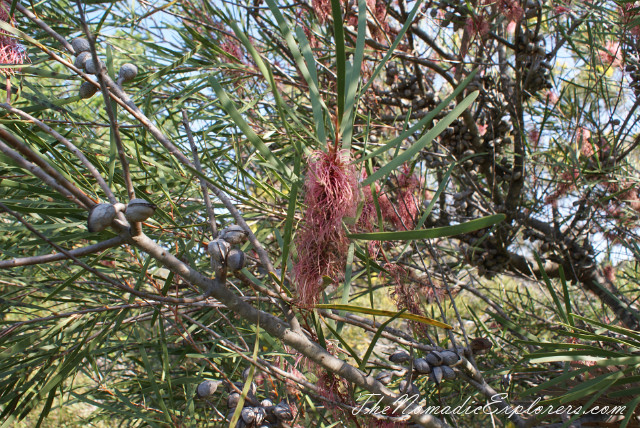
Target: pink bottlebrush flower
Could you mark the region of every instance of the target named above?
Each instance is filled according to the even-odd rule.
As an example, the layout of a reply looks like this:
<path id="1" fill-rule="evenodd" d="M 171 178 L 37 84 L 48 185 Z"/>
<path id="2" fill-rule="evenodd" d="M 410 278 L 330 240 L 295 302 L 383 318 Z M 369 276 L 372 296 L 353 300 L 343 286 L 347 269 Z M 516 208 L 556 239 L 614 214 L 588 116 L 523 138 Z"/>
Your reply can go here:
<path id="1" fill-rule="evenodd" d="M 629 207 L 635 211 L 640 211 L 640 198 L 638 194 L 638 189 L 634 187 L 634 183 L 627 182 L 625 183 L 621 183 L 621 187 L 624 189 L 628 189 L 620 195 L 620 199 L 626 203 Z"/>
<path id="2" fill-rule="evenodd" d="M 486 132 L 488 128 L 488 124 L 482 124 L 484 125 L 478 124 L 477 123 L 478 133 L 481 136 L 485 135 Z"/>
<path id="3" fill-rule="evenodd" d="M 385 220 L 389 221 L 399 230 L 411 230 L 415 225 L 418 212 L 419 211 L 416 191 L 421 188 L 421 183 L 417 176 L 411 174 L 407 165 L 403 165 L 403 171 L 398 174 L 396 183 L 397 185 L 393 193 L 387 193 L 380 195 L 379 200 L 380 209 Z"/>
<path id="4" fill-rule="evenodd" d="M 617 68 L 621 67 L 622 63 L 622 53 L 619 42 L 608 41 L 606 42 L 603 50 L 598 50 L 598 56 L 604 65 L 613 67 Z"/>
<path id="5" fill-rule="evenodd" d="M 507 26 L 506 28 L 506 32 L 510 35 L 514 35 L 516 30 L 517 22 L 515 21 L 510 21 Z"/>
<path id="6" fill-rule="evenodd" d="M 7 32 L 3 30 L 0 30 L 0 64 L 9 64 L 13 65 L 22 64 L 27 60 L 26 51 L 24 47 L 12 36 Z M 9 16 L 9 6 L 5 0 L 0 0 L 0 20 L 13 25 L 13 18 Z M 15 69 L 0 67 L 0 72 L 8 76 L 15 74 Z"/>
<path id="7" fill-rule="evenodd" d="M 384 267 L 390 275 L 395 286 L 390 296 L 395 300 L 396 306 L 398 310 L 406 309 L 409 313 L 424 316 L 422 309 L 419 302 L 419 294 L 414 286 L 408 272 L 404 268 L 397 264 L 385 263 Z M 425 324 L 414 322 L 410 322 L 410 326 L 415 331 L 426 335 L 427 331 Z"/>
<path id="8" fill-rule="evenodd" d="M 578 127 L 576 134 L 576 140 L 580 148 L 580 154 L 587 158 L 591 157 L 594 153 L 593 147 L 591 141 L 590 142 L 591 132 L 587 129 L 582 127 Z"/>
<path id="9" fill-rule="evenodd" d="M 227 38 L 220 44 L 220 48 L 225 52 L 241 62 L 244 56 L 244 53 L 238 42 L 229 38 Z"/>
<path id="10" fill-rule="evenodd" d="M 545 203 L 550 204 L 555 207 L 557 207 L 557 202 L 559 198 L 563 196 L 567 193 L 575 188 L 575 183 L 578 178 L 581 174 L 577 168 L 571 168 L 570 170 L 565 172 L 561 174 L 558 182 L 556 186 L 556 191 L 550 195 L 545 198 Z"/>
<path id="11" fill-rule="evenodd" d="M 521 20 L 524 15 L 524 10 L 522 6 L 518 0 L 499 0 L 498 4 L 499 10 L 503 13 L 507 20 L 517 23 Z"/>
<path id="12" fill-rule="evenodd" d="M 308 25 L 302 24 L 303 31 L 309 42 L 311 49 L 315 49 L 320 45 L 317 39 L 317 38 Z"/>
<path id="13" fill-rule="evenodd" d="M 616 274 L 615 270 L 612 265 L 608 265 L 603 268 L 603 274 L 606 279 L 611 282 L 615 282 Z"/>
<path id="14" fill-rule="evenodd" d="M 330 0 L 312 0 L 312 7 L 317 17 L 320 24 L 324 24 L 332 13 L 331 4 Z"/>
<path id="15" fill-rule="evenodd" d="M 318 395 L 326 400 L 324 403 L 325 407 L 332 415 L 334 420 L 345 421 L 344 425 L 348 425 L 345 420 L 355 420 L 355 416 L 350 412 L 339 406 L 337 403 L 342 403 L 348 406 L 355 406 L 357 405 L 353 399 L 351 392 L 351 386 L 345 379 L 333 373 L 327 371 L 316 363 L 304 357 L 305 364 L 312 373 L 314 373 L 317 379 L 316 383 Z M 337 355 L 337 346 L 331 341 L 327 341 L 327 352 L 333 355 Z"/>
<path id="16" fill-rule="evenodd" d="M 374 428 L 403 428 L 409 426 L 408 422 L 402 421 L 397 422 L 395 421 L 385 420 L 373 419 L 372 421 Z M 385 414 L 390 417 L 399 417 L 403 415 L 399 413 L 395 413 L 393 408 L 390 408 Z"/>
<path id="17" fill-rule="evenodd" d="M 489 33 L 490 28 L 489 23 L 485 15 L 475 15 L 466 19 L 466 28 L 472 37 L 478 36 L 482 37 Z"/>
<path id="18" fill-rule="evenodd" d="M 323 284 L 323 277 L 339 280 L 343 273 L 349 241 L 346 237 L 341 221 L 345 216 L 355 217 L 359 195 L 355 167 L 351 164 L 348 152 L 331 152 L 317 152 L 312 155 L 307 169 L 305 202 L 306 206 L 303 229 L 298 233 L 295 241 L 298 252 L 298 259 L 293 269 L 299 301 L 302 306 L 311 307 L 316 303 Z"/>

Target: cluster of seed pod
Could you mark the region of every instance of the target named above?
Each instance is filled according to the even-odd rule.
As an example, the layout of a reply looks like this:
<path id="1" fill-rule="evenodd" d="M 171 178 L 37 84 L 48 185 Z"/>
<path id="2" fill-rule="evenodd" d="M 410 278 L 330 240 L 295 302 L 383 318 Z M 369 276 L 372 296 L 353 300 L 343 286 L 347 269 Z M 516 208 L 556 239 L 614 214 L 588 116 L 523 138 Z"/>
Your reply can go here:
<path id="1" fill-rule="evenodd" d="M 222 269 L 234 271 L 239 271 L 245 266 L 246 260 L 244 252 L 236 248 L 232 248 L 232 245 L 239 245 L 243 243 L 247 240 L 247 232 L 241 227 L 237 225 L 232 225 L 220 231 L 217 238 L 212 241 L 208 244 L 207 250 L 213 262 L 215 269 Z"/>
<path id="2" fill-rule="evenodd" d="M 545 39 L 540 35 L 536 35 L 530 30 L 525 30 L 517 39 L 515 45 L 516 56 L 523 63 L 522 75 L 524 79 L 523 86 L 525 93 L 530 96 L 543 89 L 548 89 L 552 88 L 551 79 L 551 71 L 552 67 L 550 63 L 546 61 Z"/>
<path id="3" fill-rule="evenodd" d="M 447 149 L 450 154 L 459 159 L 472 155 L 475 153 L 472 147 L 473 134 L 463 122 L 461 119 L 456 119 L 440 134 L 439 139 L 441 145 Z M 467 167 L 473 165 L 473 159 L 470 162 L 463 165 Z"/>
<path id="4" fill-rule="evenodd" d="M 248 406 L 243 408 L 241 412 L 241 416 L 235 428 L 265 428 L 282 427 L 294 419 L 292 409 L 286 401 L 282 401 L 276 405 L 269 399 L 263 399 L 258 406 Z M 235 412 L 235 406 L 231 411 Z M 232 413 L 229 416 L 231 420 Z"/>
<path id="5" fill-rule="evenodd" d="M 292 409 L 286 401 L 281 401 L 276 406 L 270 398 L 265 398 L 260 401 L 256 398 L 257 388 L 256 384 L 252 382 L 249 387 L 247 398 L 244 402 L 236 428 L 268 428 L 285 426 L 287 422 L 292 421 L 294 417 Z M 231 420 L 239 404 L 241 395 L 229 387 L 228 392 L 227 405 L 229 410 L 228 419 Z M 249 373 L 249 367 L 243 371 L 244 382 L 247 382 Z M 243 389 L 244 385 L 241 381 L 233 383 L 239 390 Z M 252 405 L 251 403 L 260 403 Z"/>
<path id="6" fill-rule="evenodd" d="M 472 188 L 469 188 L 457 193 L 452 195 L 453 202 L 450 206 L 454 209 L 457 215 L 463 217 L 470 217 L 474 218 L 479 216 L 479 211 L 475 208 L 471 197 L 474 192 Z"/>
<path id="7" fill-rule="evenodd" d="M 489 278 L 493 278 L 502 268 L 508 261 L 508 256 L 495 232 L 485 237 L 486 231 L 481 230 L 459 236 L 468 246 L 465 250 L 467 259 L 477 268 L 478 275 Z"/>
<path id="8" fill-rule="evenodd" d="M 558 256 L 547 257 L 553 259 L 555 258 L 560 259 L 562 255 L 570 254 L 572 265 L 585 269 L 589 269 L 595 266 L 594 263 L 595 250 L 588 240 L 580 235 L 581 228 L 576 225 L 575 230 L 579 232 L 577 234 L 565 232 L 564 236 L 558 239 L 558 236 L 542 234 L 534 231 L 530 231 L 522 236 L 526 239 L 538 243 L 538 252 L 542 255 L 556 253 Z M 587 210 L 592 207 L 587 206 L 583 209 Z"/>
<path id="9" fill-rule="evenodd" d="M 468 85 L 467 91 L 479 90 L 478 102 L 480 114 L 477 122 L 487 126 L 485 132 L 482 136 L 483 142 L 482 152 L 488 152 L 488 156 L 483 159 L 477 159 L 481 162 L 490 159 L 494 159 L 496 154 L 501 154 L 503 147 L 509 147 L 510 141 L 507 136 L 511 131 L 511 124 L 503 118 L 508 114 L 509 104 L 504 94 L 509 92 L 512 84 L 508 76 L 504 75 L 485 74 L 484 76 L 477 78 Z"/>
<path id="10" fill-rule="evenodd" d="M 123 212 L 128 222 L 143 222 L 152 216 L 157 208 L 156 205 L 145 200 L 136 198 L 131 200 L 127 205 L 120 203 L 113 204 L 103 203 L 95 205 L 89 212 L 87 227 L 90 232 L 95 233 L 103 231 L 112 224 L 118 213 Z"/>
<path id="11" fill-rule="evenodd" d="M 105 63 L 99 59 L 97 65 L 92 57 L 90 44 L 88 40 L 84 38 L 76 38 L 71 43 L 75 56 L 74 66 L 90 74 L 98 75 L 100 71 L 106 67 Z M 121 66 L 117 80 L 118 85 L 131 81 L 136 77 L 138 70 L 134 64 L 126 63 Z M 90 82 L 86 81 L 81 84 L 79 91 L 79 97 L 85 99 L 91 98 L 98 90 L 98 86 Z"/>
<path id="12" fill-rule="evenodd" d="M 640 70 L 636 64 L 627 64 L 625 67 L 625 71 L 629 74 L 630 82 L 630 86 L 633 90 L 636 97 L 640 96 Z"/>
<path id="13" fill-rule="evenodd" d="M 390 88 L 387 90 L 377 90 L 376 94 L 380 103 L 386 105 L 400 107 L 407 111 L 410 106 L 414 115 L 418 112 L 433 109 L 438 103 L 436 95 L 432 92 L 426 92 L 420 85 L 418 75 L 414 73 L 407 74 L 398 70 L 398 65 L 395 63 L 388 63 L 386 70 L 386 83 Z"/>
<path id="14" fill-rule="evenodd" d="M 413 374 L 418 375 L 428 375 L 430 379 L 438 385 L 445 380 L 454 380 L 457 376 L 453 368 L 461 363 L 462 359 L 458 353 L 452 350 L 445 350 L 441 351 L 431 351 L 423 357 L 413 358 L 406 352 L 402 351 L 398 351 L 388 357 L 392 363 L 403 365 L 410 363 L 409 366 L 413 368 Z M 411 383 L 409 384 L 405 381 L 400 383 L 400 391 L 405 392 L 411 395 L 417 394 L 417 387 Z M 378 374 L 378 379 L 384 383 L 386 378 Z"/>

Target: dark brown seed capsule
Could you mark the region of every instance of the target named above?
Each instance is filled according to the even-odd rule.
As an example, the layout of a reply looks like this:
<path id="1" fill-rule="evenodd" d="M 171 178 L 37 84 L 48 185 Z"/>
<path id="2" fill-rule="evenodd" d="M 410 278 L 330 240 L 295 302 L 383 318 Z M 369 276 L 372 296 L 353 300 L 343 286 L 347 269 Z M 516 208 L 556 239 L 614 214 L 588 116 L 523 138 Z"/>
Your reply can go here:
<path id="1" fill-rule="evenodd" d="M 71 45 L 74 51 L 75 55 L 78 55 L 83 52 L 87 52 L 90 51 L 90 45 L 87 39 L 81 38 L 75 38 L 71 43 Z"/>
<path id="2" fill-rule="evenodd" d="M 229 250 L 226 260 L 227 266 L 229 270 L 234 271 L 238 271 L 242 269 L 245 265 L 246 259 L 244 252 L 240 250 L 236 249 Z"/>
<path id="3" fill-rule="evenodd" d="M 428 374 L 431 372 L 431 368 L 428 362 L 423 358 L 415 358 L 413 364 L 415 369 L 418 373 L 423 374 Z"/>
<path id="4" fill-rule="evenodd" d="M 425 357 L 426 361 L 433 366 L 438 366 L 442 364 L 443 363 L 443 359 L 439 352 L 435 351 L 432 351 Z"/>
<path id="5" fill-rule="evenodd" d="M 201 398 L 208 397 L 214 394 L 221 382 L 219 381 L 206 380 L 198 385 L 197 390 L 197 395 Z"/>
<path id="6" fill-rule="evenodd" d="M 407 353 L 403 351 L 398 351 L 390 356 L 389 355 L 389 360 L 393 363 L 398 364 L 402 364 L 407 363 L 410 359 L 410 355 Z"/>
<path id="7" fill-rule="evenodd" d="M 97 204 L 90 210 L 87 225 L 89 232 L 96 233 L 105 230 L 112 223 L 116 216 L 116 210 L 113 205 L 109 204 Z"/>

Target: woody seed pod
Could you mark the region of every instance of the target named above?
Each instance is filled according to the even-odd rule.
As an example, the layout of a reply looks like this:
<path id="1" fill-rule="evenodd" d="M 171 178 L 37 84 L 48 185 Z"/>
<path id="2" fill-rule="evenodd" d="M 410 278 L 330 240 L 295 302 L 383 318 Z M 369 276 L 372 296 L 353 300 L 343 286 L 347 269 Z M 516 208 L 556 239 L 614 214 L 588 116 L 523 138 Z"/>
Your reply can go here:
<path id="1" fill-rule="evenodd" d="M 112 223 L 116 216 L 116 209 L 110 204 L 98 204 L 93 207 L 89 212 L 87 227 L 89 231 L 93 233 L 100 232 L 104 230 Z"/>
<path id="2" fill-rule="evenodd" d="M 243 370 L 242 375 L 244 381 L 246 381 L 249 376 L 251 368 L 252 367 L 247 367 L 247 368 Z"/>
<path id="3" fill-rule="evenodd" d="M 230 248 L 230 244 L 222 239 L 215 239 L 208 244 L 207 250 L 210 255 L 215 262 L 220 266 L 226 261 Z"/>
<path id="4" fill-rule="evenodd" d="M 245 232 L 243 228 L 237 225 L 231 225 L 220 232 L 219 238 L 223 239 L 231 244 L 239 245 L 246 241 L 247 237 L 247 233 Z"/>
<path id="5" fill-rule="evenodd" d="M 75 38 L 71 43 L 71 45 L 74 51 L 75 55 L 78 55 L 83 52 L 87 52 L 90 51 L 90 45 L 88 40 L 84 38 Z"/>
<path id="6" fill-rule="evenodd" d="M 229 270 L 234 271 L 238 271 L 242 269 L 245 265 L 245 254 L 241 250 L 235 249 L 231 249 L 227 255 L 226 260 L 227 266 Z"/>
<path id="7" fill-rule="evenodd" d="M 227 401 L 227 407 L 231 409 L 235 409 L 237 406 L 239 402 L 240 398 L 240 394 L 236 392 L 229 394 Z"/>
<path id="8" fill-rule="evenodd" d="M 444 365 L 440 367 L 442 371 L 443 377 L 446 380 L 453 380 L 456 378 L 456 374 L 454 370 L 448 366 Z"/>
<path id="9" fill-rule="evenodd" d="M 398 351 L 388 357 L 390 358 L 389 359 L 392 363 L 401 364 L 408 362 L 410 358 L 409 354 L 403 351 Z"/>
<path id="10" fill-rule="evenodd" d="M 214 394 L 216 390 L 221 383 L 220 381 L 206 380 L 198 385 L 197 389 L 197 393 L 198 397 L 202 398 L 204 397 L 208 397 Z"/>
<path id="11" fill-rule="evenodd" d="M 117 80 L 119 84 L 128 82 L 134 79 L 138 73 L 138 69 L 136 65 L 129 63 L 125 63 L 120 68 Z"/>
<path id="12" fill-rule="evenodd" d="M 89 82 L 84 81 L 81 85 L 79 89 L 78 96 L 82 99 L 86 99 L 90 98 L 97 93 L 98 89 L 96 86 Z"/>
<path id="13" fill-rule="evenodd" d="M 242 409 L 241 414 L 242 420 L 248 425 L 250 425 L 254 423 L 256 419 L 256 413 L 254 408 L 252 407 L 246 407 Z"/>
<path id="14" fill-rule="evenodd" d="M 80 69 L 84 69 L 86 64 L 86 61 L 91 58 L 91 56 L 90 52 L 81 52 L 76 58 L 74 62 L 74 66 Z"/>
<path id="15" fill-rule="evenodd" d="M 266 410 L 262 407 L 255 407 L 254 410 L 254 417 L 255 415 L 254 421 L 255 425 L 260 425 L 266 419 L 267 415 L 267 414 Z"/>
<path id="16" fill-rule="evenodd" d="M 156 207 L 156 205 L 147 201 L 143 199 L 136 198 L 131 200 L 127 206 L 125 211 L 125 215 L 126 219 L 130 222 L 141 222 L 146 220 L 154 214 Z"/>
<path id="17" fill-rule="evenodd" d="M 280 420 L 285 421 L 289 421 L 293 420 L 293 416 L 292 411 L 290 407 L 285 401 L 281 401 L 274 409 L 273 412 L 276 417 Z"/>
<path id="18" fill-rule="evenodd" d="M 85 65 L 85 69 L 87 73 L 92 74 L 98 74 L 100 70 L 104 68 L 106 66 L 104 62 L 100 60 L 99 59 L 98 64 L 95 63 L 92 58 L 90 58 L 86 60 Z"/>
<path id="19" fill-rule="evenodd" d="M 427 361 L 423 358 L 415 358 L 413 364 L 415 369 L 418 373 L 423 374 L 428 374 L 431 372 L 431 368 Z"/>
<path id="20" fill-rule="evenodd" d="M 436 384 L 440 384 L 442 382 L 444 375 L 442 368 L 442 367 L 438 366 L 437 367 L 433 367 L 432 371 L 430 375 L 430 379 L 434 381 Z"/>
<path id="21" fill-rule="evenodd" d="M 272 407 L 274 406 L 274 403 L 269 399 L 263 399 L 260 404 L 261 406 L 265 408 Z"/>
<path id="22" fill-rule="evenodd" d="M 459 364 L 461 360 L 460 356 L 455 352 L 450 350 L 445 350 L 440 353 L 443 359 L 443 364 L 452 367 Z"/>
<path id="23" fill-rule="evenodd" d="M 474 338 L 470 344 L 470 348 L 473 355 L 481 355 L 487 353 L 492 347 L 492 342 L 486 338 Z"/>
<path id="24" fill-rule="evenodd" d="M 419 390 L 417 386 L 413 383 L 411 383 L 407 384 L 407 380 L 403 379 L 400 383 L 399 388 L 400 388 L 400 392 L 401 394 L 405 394 L 405 393 L 411 396 L 418 395 L 419 395 Z"/>
<path id="25" fill-rule="evenodd" d="M 433 366 L 438 366 L 442 364 L 443 363 L 443 359 L 440 353 L 436 351 L 432 351 L 425 357 L 426 361 Z"/>
<path id="26" fill-rule="evenodd" d="M 376 379 L 384 385 L 388 385 L 392 380 L 392 374 L 386 371 L 381 371 L 376 377 Z"/>

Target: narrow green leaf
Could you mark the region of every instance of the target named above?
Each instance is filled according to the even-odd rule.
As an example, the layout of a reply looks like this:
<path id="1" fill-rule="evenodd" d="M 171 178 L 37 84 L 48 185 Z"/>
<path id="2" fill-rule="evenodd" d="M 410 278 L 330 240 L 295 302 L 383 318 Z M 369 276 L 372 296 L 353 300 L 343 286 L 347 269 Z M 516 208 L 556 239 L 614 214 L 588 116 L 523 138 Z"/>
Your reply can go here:
<path id="1" fill-rule="evenodd" d="M 371 315 L 392 317 L 397 316 L 398 312 L 374 309 L 350 305 L 334 304 L 317 304 L 316 309 L 334 310 L 367 314 Z M 433 319 L 422 316 L 409 313 L 403 313 L 398 317 L 405 319 L 447 329 L 451 329 L 453 328 L 449 325 Z"/>
<path id="2" fill-rule="evenodd" d="M 430 111 L 426 116 L 419 120 L 416 124 L 405 130 L 399 135 L 381 147 L 361 158 L 357 159 L 354 163 L 362 162 L 370 159 L 395 147 L 399 147 L 400 143 L 423 128 L 427 124 L 429 123 L 460 94 L 477 74 L 478 69 L 475 69 L 458 85 L 452 93 L 433 110 Z"/>
<path id="3" fill-rule="evenodd" d="M 353 122 L 355 115 L 354 108 L 357 104 L 358 98 L 357 90 L 360 83 L 362 61 L 364 57 L 365 44 L 367 24 L 367 5 L 366 0 L 358 0 L 358 30 L 355 50 L 349 72 L 347 75 L 345 93 L 345 104 L 341 127 L 342 143 L 343 149 L 348 150 L 351 148 L 351 141 L 353 134 Z"/>
<path id="4" fill-rule="evenodd" d="M 394 320 L 400 317 L 405 313 L 406 309 L 403 309 L 395 315 L 380 325 L 370 343 L 359 365 L 359 369 L 364 371 L 367 363 L 381 335 L 385 328 Z"/>
<path id="5" fill-rule="evenodd" d="M 347 305 L 348 303 L 351 287 L 352 273 L 355 245 L 352 241 L 349 246 L 347 254 L 347 258 L 345 272 L 345 278 L 342 292 L 341 303 L 343 305 Z M 338 322 L 336 330 L 340 333 L 343 327 L 344 322 Z M 344 315 L 341 312 L 340 315 Z"/>
<path id="6" fill-rule="evenodd" d="M 337 111 L 338 120 L 341 120 L 344 113 L 346 78 L 346 61 L 345 44 L 341 0 L 331 0 L 333 20 L 334 36 L 336 55 L 337 85 L 337 99 L 338 113 Z"/>
<path id="7" fill-rule="evenodd" d="M 365 93 L 371 84 L 375 81 L 377 76 L 384 68 L 387 62 L 392 56 L 396 48 L 400 43 L 405 34 L 414 22 L 413 22 L 416 15 L 420 9 L 424 0 L 418 0 L 405 20 L 404 24 L 394 41 L 387 51 L 385 55 L 375 68 L 368 81 L 363 87 L 360 92 Z"/>
<path id="8" fill-rule="evenodd" d="M 359 233 L 346 235 L 351 239 L 390 241 L 395 240 L 400 241 L 430 239 L 453 236 L 474 231 L 488 227 L 503 221 L 507 217 L 503 214 L 496 214 L 469 221 L 458 225 L 427 229 L 405 231 L 387 232 Z"/>
<path id="9" fill-rule="evenodd" d="M 446 116 L 442 119 L 426 134 L 401 154 L 393 159 L 364 180 L 362 185 L 366 185 L 376 181 L 380 178 L 385 176 L 412 158 L 422 150 L 429 143 L 450 125 L 465 109 L 469 107 L 480 93 L 476 91 L 469 95 Z"/>
<path id="10" fill-rule="evenodd" d="M 561 317 L 564 322 L 568 324 L 568 319 L 566 314 L 564 311 L 560 301 L 543 266 L 542 262 L 537 252 L 534 252 L 534 256 L 538 265 L 539 270 L 542 274 L 544 282 L 553 300 L 557 310 Z"/>
<path id="11" fill-rule="evenodd" d="M 317 74 L 316 62 L 313 56 L 310 45 L 302 28 L 296 26 L 296 34 L 301 47 L 301 51 L 305 59 L 308 71 L 308 79 L 305 77 L 309 85 L 309 93 L 316 130 L 318 141 L 323 144 L 327 139 L 325 129 L 323 109 L 328 110 L 325 105 L 320 96 L 318 88 L 319 86 Z"/>

